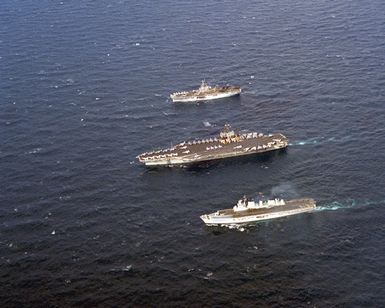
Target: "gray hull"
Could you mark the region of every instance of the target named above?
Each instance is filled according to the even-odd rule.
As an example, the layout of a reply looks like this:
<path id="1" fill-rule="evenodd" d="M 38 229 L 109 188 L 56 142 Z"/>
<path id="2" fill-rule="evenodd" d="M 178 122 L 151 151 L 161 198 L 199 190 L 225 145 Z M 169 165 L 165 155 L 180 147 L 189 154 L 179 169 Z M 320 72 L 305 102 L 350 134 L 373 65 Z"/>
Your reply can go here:
<path id="1" fill-rule="evenodd" d="M 288 140 L 284 135 L 280 134 L 266 135 L 252 133 L 248 134 L 238 135 L 234 141 L 226 142 L 217 138 L 211 139 L 186 142 L 181 143 L 172 148 L 148 153 L 144 153 L 138 156 L 140 162 L 147 166 L 168 166 L 187 165 L 195 163 L 206 162 L 216 160 L 264 153 L 282 149 L 288 147 Z"/>

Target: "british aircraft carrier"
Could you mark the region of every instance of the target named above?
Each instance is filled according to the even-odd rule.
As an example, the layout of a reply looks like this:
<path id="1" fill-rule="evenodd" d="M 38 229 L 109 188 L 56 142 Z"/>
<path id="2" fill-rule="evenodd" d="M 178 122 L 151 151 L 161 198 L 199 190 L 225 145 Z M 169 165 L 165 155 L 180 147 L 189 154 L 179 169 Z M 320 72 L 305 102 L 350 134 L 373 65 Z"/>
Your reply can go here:
<path id="1" fill-rule="evenodd" d="M 138 160 L 146 166 L 180 166 L 203 162 L 241 156 L 257 154 L 282 149 L 288 147 L 288 140 L 283 134 L 279 133 L 266 135 L 262 133 L 235 133 L 228 124 L 224 128 L 217 137 L 182 142 L 170 148 L 143 153 L 137 156 Z"/>
<path id="2" fill-rule="evenodd" d="M 200 218 L 204 221 L 206 225 L 213 226 L 241 224 L 246 224 L 255 222 L 299 214 L 313 211 L 316 207 L 315 200 L 310 198 L 289 200 L 277 199 L 255 202 L 254 200 L 250 200 L 244 196 L 232 209 L 224 209 L 213 213 L 200 216 Z"/>

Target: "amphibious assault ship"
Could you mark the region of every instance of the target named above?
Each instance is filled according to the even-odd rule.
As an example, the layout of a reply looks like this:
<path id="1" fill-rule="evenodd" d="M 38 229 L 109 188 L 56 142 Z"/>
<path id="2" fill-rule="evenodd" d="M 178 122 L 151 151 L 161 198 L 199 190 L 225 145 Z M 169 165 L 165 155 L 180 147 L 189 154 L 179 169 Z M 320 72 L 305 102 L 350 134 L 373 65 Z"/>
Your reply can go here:
<path id="1" fill-rule="evenodd" d="M 212 87 L 208 85 L 205 81 L 202 81 L 200 88 L 195 90 L 188 91 L 176 92 L 170 95 L 171 100 L 174 102 L 193 102 L 210 100 L 228 97 L 238 95 L 241 93 L 241 88 L 233 86 Z"/>
<path id="2" fill-rule="evenodd" d="M 204 221 L 206 225 L 213 226 L 244 224 L 287 216 L 313 211 L 316 207 L 315 199 L 297 199 L 285 201 L 282 199 L 267 200 L 265 201 L 259 200 L 259 202 L 247 199 L 244 195 L 232 209 L 226 209 L 220 210 L 214 213 L 203 215 L 199 217 Z"/>
<path id="3" fill-rule="evenodd" d="M 180 143 L 172 147 L 167 149 L 143 153 L 137 156 L 138 160 L 147 166 L 161 166 L 186 165 L 194 163 L 203 162 L 227 158 L 256 154 L 282 149 L 288 147 L 288 139 L 281 133 L 265 135 L 261 133 L 242 133 L 244 134 L 235 133 L 228 124 L 227 124 L 217 137 L 190 141 Z"/>

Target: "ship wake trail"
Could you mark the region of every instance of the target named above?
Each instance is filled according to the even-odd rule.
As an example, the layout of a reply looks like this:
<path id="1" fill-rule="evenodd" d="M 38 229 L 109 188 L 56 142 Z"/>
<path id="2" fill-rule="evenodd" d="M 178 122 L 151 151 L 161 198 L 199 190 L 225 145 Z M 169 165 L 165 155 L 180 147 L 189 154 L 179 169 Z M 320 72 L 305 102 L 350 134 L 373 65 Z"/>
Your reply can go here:
<path id="1" fill-rule="evenodd" d="M 299 146 L 306 145 L 317 144 L 323 141 L 325 139 L 322 137 L 320 138 L 311 138 L 306 140 L 294 141 L 290 143 L 289 142 L 289 146 Z"/>
<path id="2" fill-rule="evenodd" d="M 347 200 L 342 202 L 334 201 L 333 202 L 317 206 L 315 210 L 316 211 L 333 211 L 341 209 L 345 209 L 357 207 L 367 206 L 371 206 L 376 205 L 385 204 L 385 200 L 376 200 L 378 201 L 372 200 L 362 200 L 347 199 Z"/>
<path id="3" fill-rule="evenodd" d="M 343 142 L 348 140 L 352 138 L 349 136 L 344 136 L 346 137 L 338 138 L 332 137 L 328 138 L 322 137 L 317 137 L 304 140 L 292 141 L 294 142 L 289 143 L 289 146 L 301 146 L 306 145 L 323 144 L 331 142 Z"/>

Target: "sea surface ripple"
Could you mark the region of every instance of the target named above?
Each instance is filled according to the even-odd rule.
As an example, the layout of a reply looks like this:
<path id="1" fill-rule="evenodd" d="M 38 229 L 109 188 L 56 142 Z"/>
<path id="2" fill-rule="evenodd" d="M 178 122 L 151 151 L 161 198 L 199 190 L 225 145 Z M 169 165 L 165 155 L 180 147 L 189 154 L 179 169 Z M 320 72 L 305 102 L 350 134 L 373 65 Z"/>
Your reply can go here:
<path id="1" fill-rule="evenodd" d="M 0 5 L 0 301 L 3 307 L 119 306 L 150 307 L 168 306 L 355 307 L 381 307 L 385 302 L 385 247 L 383 243 L 385 224 L 385 1 L 376 0 L 365 2 L 332 0 L 286 1 L 172 0 L 156 1 L 102 0 L 98 1 L 42 0 L 2 0 Z M 204 168 L 146 170 L 136 162 L 136 155 L 188 139 L 215 136 L 225 123 L 246 131 L 283 132 L 291 141 L 286 152 L 243 160 L 232 160 Z M 319 207 L 317 212 L 257 224 L 243 229 L 206 228 L 199 219 L 200 215 L 231 206 L 243 193 L 252 196 L 261 192 L 267 196 L 316 198 Z M 230 84 L 243 86 L 242 96 L 203 104 L 172 104 L 167 97 L 171 92 L 195 88 L 203 78 L 212 84 Z"/>

